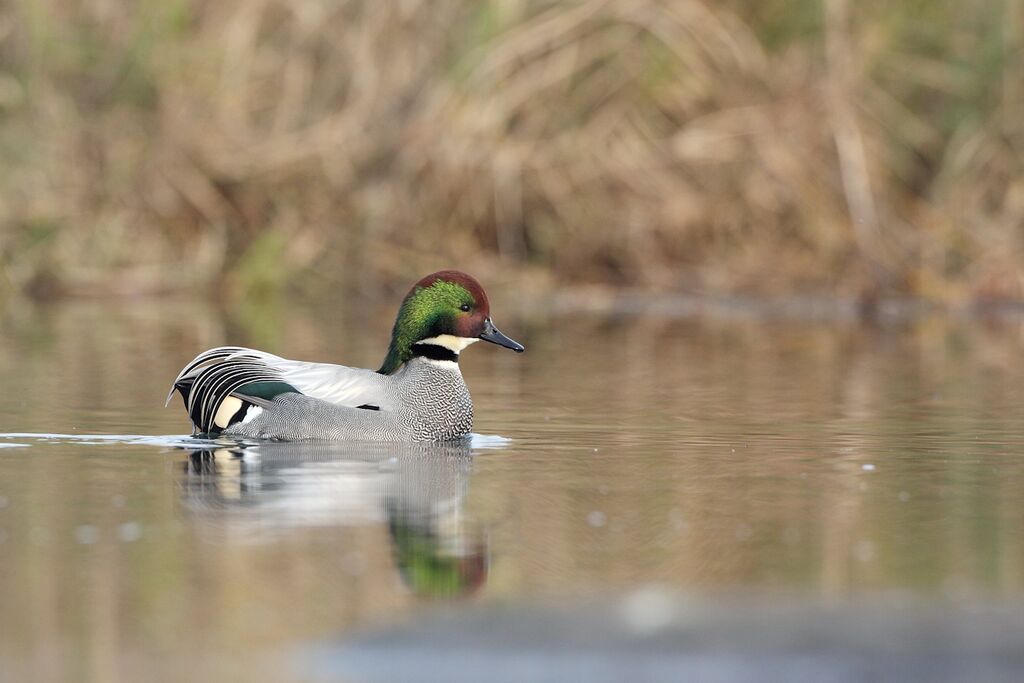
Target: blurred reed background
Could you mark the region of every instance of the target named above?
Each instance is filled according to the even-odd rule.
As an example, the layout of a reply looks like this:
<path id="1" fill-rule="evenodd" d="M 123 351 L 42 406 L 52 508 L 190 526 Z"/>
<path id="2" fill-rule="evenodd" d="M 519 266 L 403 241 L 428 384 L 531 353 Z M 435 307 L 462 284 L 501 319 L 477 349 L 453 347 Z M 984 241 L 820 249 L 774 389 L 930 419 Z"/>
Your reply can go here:
<path id="1" fill-rule="evenodd" d="M 443 263 L 553 285 L 604 284 L 656 290 L 776 296 L 812 292 L 857 299 L 910 295 L 945 302 L 1024 298 L 1024 7 L 1018 0 L 798 0 L 730 1 L 357 0 L 10 0 L 0 5 L 0 293 L 36 295 L 217 291 L 232 298 L 294 290 L 309 296 L 343 287 L 386 288 Z"/>

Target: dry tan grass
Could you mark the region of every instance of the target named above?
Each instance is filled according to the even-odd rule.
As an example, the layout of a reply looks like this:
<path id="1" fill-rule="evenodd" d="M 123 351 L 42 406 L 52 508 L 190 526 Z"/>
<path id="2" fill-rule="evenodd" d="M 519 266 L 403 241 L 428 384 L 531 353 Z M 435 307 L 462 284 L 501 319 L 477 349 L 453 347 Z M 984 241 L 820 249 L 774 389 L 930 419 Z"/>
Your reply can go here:
<path id="1" fill-rule="evenodd" d="M 952 302 L 975 296 L 1021 297 L 1024 208 L 1024 61 L 1020 4 L 968 1 L 949 7 L 830 0 L 760 4 L 641 0 L 434 2 L 428 0 L 159 2 L 23 0 L 0 10 L 0 286 L 12 291 L 145 292 L 223 284 L 236 295 L 294 287 L 311 290 L 409 279 L 409 273 L 443 263 L 483 268 L 489 263 L 550 273 L 558 282 L 601 282 L 690 291 L 780 293 L 814 290 L 861 298 L 907 293 Z"/>

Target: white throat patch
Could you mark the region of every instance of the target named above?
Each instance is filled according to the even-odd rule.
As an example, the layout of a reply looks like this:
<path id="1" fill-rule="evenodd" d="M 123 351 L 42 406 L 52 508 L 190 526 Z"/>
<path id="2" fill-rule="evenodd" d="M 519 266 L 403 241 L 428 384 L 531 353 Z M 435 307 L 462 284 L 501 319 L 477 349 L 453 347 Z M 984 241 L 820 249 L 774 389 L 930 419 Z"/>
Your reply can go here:
<path id="1" fill-rule="evenodd" d="M 431 344 L 443 347 L 457 354 L 470 345 L 478 341 L 478 338 L 468 338 L 445 334 L 434 337 L 421 340 L 416 343 L 421 344 Z"/>

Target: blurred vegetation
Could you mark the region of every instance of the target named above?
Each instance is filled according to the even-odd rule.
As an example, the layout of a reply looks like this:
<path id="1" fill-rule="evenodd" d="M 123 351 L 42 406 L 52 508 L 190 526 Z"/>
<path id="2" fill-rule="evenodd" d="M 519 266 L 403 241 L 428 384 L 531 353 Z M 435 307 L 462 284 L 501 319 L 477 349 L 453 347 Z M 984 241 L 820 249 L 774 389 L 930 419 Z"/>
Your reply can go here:
<path id="1" fill-rule="evenodd" d="M 671 1 L 415 0 L 202 2 L 198 0 L 13 0 L 0 6 L 0 293 L 142 293 L 212 288 L 236 296 L 295 288 L 312 292 L 359 284 L 405 283 L 426 268 L 449 264 L 478 272 L 498 269 L 555 283 L 602 283 L 668 290 L 779 295 L 814 290 L 857 299 L 909 294 L 952 303 L 975 298 L 1024 298 L 1024 3 L 1007 0 L 907 0 Z"/>

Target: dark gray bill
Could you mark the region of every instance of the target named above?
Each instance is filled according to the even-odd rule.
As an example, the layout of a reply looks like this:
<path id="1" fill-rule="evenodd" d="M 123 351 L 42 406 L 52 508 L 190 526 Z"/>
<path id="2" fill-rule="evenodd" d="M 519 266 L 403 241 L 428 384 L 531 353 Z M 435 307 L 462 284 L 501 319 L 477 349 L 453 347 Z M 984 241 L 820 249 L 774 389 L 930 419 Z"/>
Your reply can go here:
<path id="1" fill-rule="evenodd" d="M 489 316 L 484 323 L 484 330 L 478 338 L 521 353 L 525 350 L 524 346 L 506 336 L 497 329 L 493 324 Z"/>

